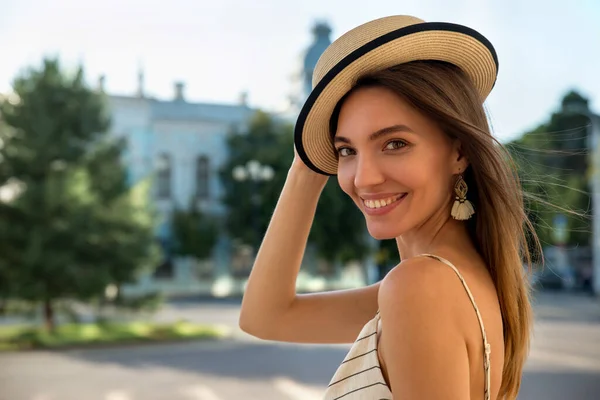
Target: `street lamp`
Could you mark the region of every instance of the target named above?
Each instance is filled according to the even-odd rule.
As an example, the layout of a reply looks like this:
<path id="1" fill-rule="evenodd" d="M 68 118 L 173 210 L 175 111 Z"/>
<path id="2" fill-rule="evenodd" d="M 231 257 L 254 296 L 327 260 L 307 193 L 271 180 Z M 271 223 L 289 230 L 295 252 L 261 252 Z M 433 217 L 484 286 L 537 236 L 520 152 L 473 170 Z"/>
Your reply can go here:
<path id="1" fill-rule="evenodd" d="M 26 184 L 14 178 L 10 178 L 3 186 L 0 186 L 0 202 L 8 203 L 12 202 L 20 196 L 26 188 Z"/>
<path id="2" fill-rule="evenodd" d="M 244 165 L 235 166 L 232 171 L 233 179 L 239 182 L 249 181 L 252 186 L 252 196 L 250 200 L 252 204 L 252 224 L 254 232 L 258 234 L 258 208 L 260 205 L 260 196 L 258 192 L 258 186 L 260 182 L 267 182 L 274 178 L 274 171 L 271 166 L 262 164 L 256 160 L 250 160 Z"/>
<path id="3" fill-rule="evenodd" d="M 259 161 L 255 160 L 251 160 L 245 165 L 235 166 L 232 172 L 233 178 L 237 181 L 242 182 L 248 180 L 254 182 L 267 181 L 271 180 L 274 176 L 274 170 L 268 165 L 261 165 Z"/>

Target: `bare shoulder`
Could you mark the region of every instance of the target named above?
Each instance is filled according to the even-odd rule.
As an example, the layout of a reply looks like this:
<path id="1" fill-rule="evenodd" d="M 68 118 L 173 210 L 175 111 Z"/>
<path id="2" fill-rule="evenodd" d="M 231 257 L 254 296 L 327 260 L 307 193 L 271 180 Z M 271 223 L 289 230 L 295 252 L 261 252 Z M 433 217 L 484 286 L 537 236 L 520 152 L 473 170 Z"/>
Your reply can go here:
<path id="1" fill-rule="evenodd" d="M 456 273 L 448 266 L 437 260 L 427 257 L 419 257 L 404 261 L 388 274 L 381 284 L 378 297 L 382 326 L 382 332 L 380 340 L 380 354 L 388 381 L 392 389 L 400 387 L 403 393 L 407 393 L 407 398 L 466 398 L 469 394 L 469 362 L 464 332 L 461 325 L 462 315 L 465 311 L 465 291 Z M 437 382 L 433 386 L 426 382 Z"/>
<path id="2" fill-rule="evenodd" d="M 460 294 L 464 295 L 464 289 L 455 271 L 450 267 L 435 259 L 428 257 L 415 257 L 402 262 L 387 275 L 381 283 L 378 300 L 381 309 L 395 309 L 408 301 L 411 309 L 418 307 L 441 306 L 447 307 L 451 305 L 454 296 Z"/>

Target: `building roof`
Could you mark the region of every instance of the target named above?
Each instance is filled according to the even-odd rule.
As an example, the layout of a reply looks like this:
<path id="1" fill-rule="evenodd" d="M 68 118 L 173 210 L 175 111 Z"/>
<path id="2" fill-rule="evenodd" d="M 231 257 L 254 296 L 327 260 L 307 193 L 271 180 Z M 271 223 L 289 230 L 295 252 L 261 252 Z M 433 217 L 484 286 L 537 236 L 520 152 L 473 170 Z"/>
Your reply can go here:
<path id="1" fill-rule="evenodd" d="M 168 100 L 162 100 L 150 97 L 125 96 L 121 95 L 108 95 L 109 99 L 112 100 L 113 106 L 120 107 L 116 104 L 132 103 L 143 104 L 149 108 L 149 116 L 151 120 L 157 121 L 208 121 L 228 123 L 239 123 L 247 121 L 257 110 L 243 103 L 237 104 L 202 103 L 188 102 L 180 99 Z"/>
<path id="2" fill-rule="evenodd" d="M 150 99 L 151 114 L 151 118 L 155 120 L 183 120 L 188 121 L 207 120 L 230 123 L 231 122 L 240 122 L 245 121 L 254 114 L 256 110 L 245 105 L 232 105 L 204 103 L 191 103 L 183 101 L 165 101 Z"/>

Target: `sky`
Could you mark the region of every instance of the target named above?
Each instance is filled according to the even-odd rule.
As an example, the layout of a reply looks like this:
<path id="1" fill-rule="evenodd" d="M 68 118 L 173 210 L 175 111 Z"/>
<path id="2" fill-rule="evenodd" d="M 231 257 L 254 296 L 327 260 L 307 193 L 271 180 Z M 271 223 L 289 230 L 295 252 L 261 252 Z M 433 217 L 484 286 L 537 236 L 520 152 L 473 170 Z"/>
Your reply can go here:
<path id="1" fill-rule="evenodd" d="M 495 47 L 499 58 L 498 82 L 487 100 L 494 135 L 504 142 L 544 122 L 559 106 L 561 97 L 572 88 L 589 98 L 592 110 L 600 114 L 600 0 L 372 0 L 368 1 L 332 0 L 159 0 L 0 0 L 0 93 L 7 93 L 15 76 L 29 66 L 38 66 L 44 56 L 58 56 L 67 68 L 83 63 L 90 84 L 95 85 L 100 75 L 106 75 L 105 89 L 112 94 L 134 94 L 137 87 L 137 71 L 142 65 L 145 76 L 145 90 L 148 95 L 166 99 L 173 98 L 175 80 L 186 82 L 185 96 L 191 101 L 225 103 L 237 102 L 242 91 L 248 91 L 250 105 L 273 111 L 282 109 L 294 86 L 292 79 L 299 71 L 302 54 L 312 41 L 311 29 L 316 20 L 325 20 L 332 26 L 332 40 L 356 26 L 373 19 L 394 14 L 414 15 L 427 21 L 453 22 L 474 28 L 490 40 Z"/>

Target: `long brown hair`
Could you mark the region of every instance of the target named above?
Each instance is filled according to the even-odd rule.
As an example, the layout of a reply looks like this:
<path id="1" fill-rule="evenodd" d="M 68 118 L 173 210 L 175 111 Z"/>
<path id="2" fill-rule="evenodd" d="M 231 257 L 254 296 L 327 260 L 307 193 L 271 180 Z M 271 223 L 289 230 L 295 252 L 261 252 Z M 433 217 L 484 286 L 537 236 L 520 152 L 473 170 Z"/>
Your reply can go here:
<path id="1" fill-rule="evenodd" d="M 477 212 L 467 223 L 470 235 L 476 247 L 486 263 L 496 288 L 502 314 L 505 351 L 501 386 L 499 390 L 499 398 L 515 399 L 519 391 L 523 369 L 529 349 L 533 318 L 530 297 L 531 290 L 523 264 L 531 270 L 533 255 L 541 255 L 541 246 L 525 210 L 523 193 L 515 164 L 504 146 L 492 137 L 481 98 L 471 81 L 458 67 L 447 63 L 432 61 L 418 61 L 404 64 L 362 77 L 353 89 L 366 86 L 381 86 L 391 90 L 425 115 L 435 121 L 445 133 L 461 141 L 463 153 L 471 163 L 464 176 L 469 188 L 469 200 L 473 202 Z M 332 117 L 332 132 L 335 132 L 338 108 Z"/>

